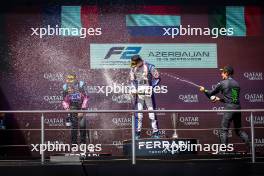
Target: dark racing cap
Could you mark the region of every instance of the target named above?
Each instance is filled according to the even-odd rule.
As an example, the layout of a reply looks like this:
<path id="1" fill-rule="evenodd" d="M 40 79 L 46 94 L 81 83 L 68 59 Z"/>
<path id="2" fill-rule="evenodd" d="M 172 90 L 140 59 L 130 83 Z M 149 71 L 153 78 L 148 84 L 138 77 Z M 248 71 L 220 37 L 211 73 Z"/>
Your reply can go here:
<path id="1" fill-rule="evenodd" d="M 233 75 L 234 73 L 234 68 L 233 70 L 232 66 L 228 66 L 230 65 L 226 66 L 220 69 L 220 71 L 227 73 L 230 75 Z"/>
<path id="2" fill-rule="evenodd" d="M 142 61 L 142 57 L 141 59 L 140 55 L 135 55 L 131 57 L 131 67 L 135 67 L 136 66 L 138 62 Z"/>

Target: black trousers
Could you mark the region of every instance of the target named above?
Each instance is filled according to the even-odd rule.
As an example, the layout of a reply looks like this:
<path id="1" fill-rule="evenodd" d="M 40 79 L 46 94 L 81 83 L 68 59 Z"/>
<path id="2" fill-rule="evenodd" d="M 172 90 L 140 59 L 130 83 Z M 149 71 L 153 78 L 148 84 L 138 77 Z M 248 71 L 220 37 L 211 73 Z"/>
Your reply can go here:
<path id="1" fill-rule="evenodd" d="M 72 124 L 71 129 L 71 143 L 74 144 L 78 144 L 78 123 L 79 121 L 80 135 L 80 143 L 85 144 L 86 144 L 86 118 L 82 116 L 83 117 L 78 117 L 78 113 L 71 113 L 70 116 L 70 120 Z"/>
<path id="2" fill-rule="evenodd" d="M 246 132 L 241 130 L 241 112 L 225 112 L 222 119 L 221 125 L 220 136 L 220 140 L 221 144 L 228 144 L 228 131 L 231 123 L 233 120 L 236 135 L 237 135 L 247 144 L 249 144 L 249 138 Z"/>

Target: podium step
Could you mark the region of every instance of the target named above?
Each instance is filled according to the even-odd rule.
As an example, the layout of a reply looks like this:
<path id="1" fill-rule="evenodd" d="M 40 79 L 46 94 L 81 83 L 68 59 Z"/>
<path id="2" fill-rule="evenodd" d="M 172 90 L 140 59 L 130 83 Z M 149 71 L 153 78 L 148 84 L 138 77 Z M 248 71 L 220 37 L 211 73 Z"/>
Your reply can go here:
<path id="1" fill-rule="evenodd" d="M 173 139 L 175 138 L 165 138 L 159 139 L 145 138 L 141 138 L 143 139 L 136 140 L 135 143 L 135 148 L 136 156 L 176 156 L 180 154 L 195 154 L 198 152 L 189 150 L 184 148 L 185 147 L 191 146 L 191 144 L 197 144 L 197 139 L 183 138 Z M 126 140 L 124 141 L 123 142 L 123 154 L 127 156 L 131 156 L 132 150 L 131 140 Z"/>
<path id="2" fill-rule="evenodd" d="M 57 155 L 53 156 L 50 156 L 50 162 L 80 162 L 81 160 L 80 161 L 80 156 L 76 155 Z"/>

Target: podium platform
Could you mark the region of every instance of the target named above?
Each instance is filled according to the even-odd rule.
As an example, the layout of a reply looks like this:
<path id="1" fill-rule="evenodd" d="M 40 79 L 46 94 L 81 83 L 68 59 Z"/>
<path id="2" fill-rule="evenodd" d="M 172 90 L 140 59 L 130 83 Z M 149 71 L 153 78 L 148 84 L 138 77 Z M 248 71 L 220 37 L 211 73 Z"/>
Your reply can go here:
<path id="1" fill-rule="evenodd" d="M 136 156 L 176 156 L 182 154 L 194 154 L 198 153 L 196 151 L 192 151 L 188 149 L 188 146 L 191 146 L 191 144 L 197 144 L 197 139 L 183 138 L 176 138 L 178 139 L 170 138 L 155 139 L 149 138 L 141 138 L 143 139 L 136 140 L 135 143 L 135 148 Z M 132 150 L 132 141 L 130 140 L 127 140 L 123 141 L 123 154 L 127 156 L 131 156 Z"/>
<path id="2" fill-rule="evenodd" d="M 86 160 L 91 158 L 95 158 L 108 157 L 112 155 L 109 153 L 100 153 L 94 152 L 96 153 L 87 153 L 83 154 L 79 153 L 74 154 L 70 153 L 62 153 L 50 156 L 50 162 L 79 162 L 83 160 Z"/>

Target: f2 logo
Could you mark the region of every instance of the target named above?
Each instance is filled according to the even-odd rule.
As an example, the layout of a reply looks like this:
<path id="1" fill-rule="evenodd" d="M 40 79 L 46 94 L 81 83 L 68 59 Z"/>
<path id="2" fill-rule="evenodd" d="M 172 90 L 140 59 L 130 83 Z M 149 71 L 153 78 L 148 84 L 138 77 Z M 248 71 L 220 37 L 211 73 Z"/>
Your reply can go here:
<path id="1" fill-rule="evenodd" d="M 128 48 L 122 47 L 114 47 L 110 48 L 104 59 L 108 59 L 113 55 L 118 55 L 122 54 L 120 58 L 121 59 L 129 59 L 134 55 L 138 54 L 140 52 L 141 48 L 142 47 L 126 47 Z"/>

